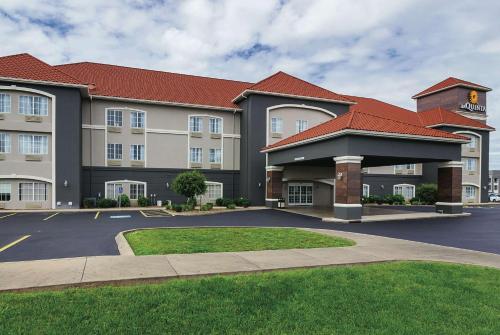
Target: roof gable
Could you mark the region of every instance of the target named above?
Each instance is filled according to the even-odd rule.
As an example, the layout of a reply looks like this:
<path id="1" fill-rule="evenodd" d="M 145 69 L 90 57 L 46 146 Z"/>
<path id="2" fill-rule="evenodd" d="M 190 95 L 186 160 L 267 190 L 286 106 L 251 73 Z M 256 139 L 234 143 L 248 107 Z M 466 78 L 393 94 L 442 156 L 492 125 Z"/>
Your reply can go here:
<path id="1" fill-rule="evenodd" d="M 460 86 L 464 87 L 471 88 L 483 91 L 491 91 L 491 88 L 460 79 L 452 77 L 450 77 L 418 93 L 411 98 L 415 99 L 431 94 L 451 88 Z"/>
<path id="2" fill-rule="evenodd" d="M 25 81 L 42 82 L 54 84 L 66 84 L 84 86 L 84 84 L 79 80 L 36 58 L 26 53 L 1 57 L 0 58 L 0 77 Z"/>
<path id="3" fill-rule="evenodd" d="M 332 101 L 349 104 L 354 103 L 344 96 L 333 92 L 283 72 L 280 71 L 250 86 L 233 100 L 235 102 L 245 98 L 246 97 L 245 93 L 250 93 L 254 92 L 268 94 L 272 94 L 296 97 L 308 99 L 312 99 Z"/>

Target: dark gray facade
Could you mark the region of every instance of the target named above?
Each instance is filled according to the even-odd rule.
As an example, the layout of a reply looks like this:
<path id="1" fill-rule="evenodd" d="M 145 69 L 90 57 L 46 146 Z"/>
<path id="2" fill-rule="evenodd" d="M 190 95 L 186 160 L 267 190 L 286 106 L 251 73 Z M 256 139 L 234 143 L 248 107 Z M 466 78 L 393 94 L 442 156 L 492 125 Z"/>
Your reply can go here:
<path id="1" fill-rule="evenodd" d="M 248 198 L 255 205 L 265 205 L 266 155 L 260 152 L 266 145 L 266 134 L 267 130 L 266 119 L 267 108 L 278 105 L 287 104 L 302 104 L 322 108 L 327 110 L 337 115 L 341 115 L 348 112 L 349 105 L 340 103 L 326 102 L 275 96 L 255 94 L 251 94 L 248 98 L 242 101 L 239 105 L 243 109 L 241 123 L 240 162 L 240 188 L 241 196 Z"/>

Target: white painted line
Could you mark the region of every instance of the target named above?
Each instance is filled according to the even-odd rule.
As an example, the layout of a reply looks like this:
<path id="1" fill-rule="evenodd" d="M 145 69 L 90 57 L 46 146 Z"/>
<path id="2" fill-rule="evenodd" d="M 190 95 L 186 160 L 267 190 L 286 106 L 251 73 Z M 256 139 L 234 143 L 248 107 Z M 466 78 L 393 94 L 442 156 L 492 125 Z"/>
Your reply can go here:
<path id="1" fill-rule="evenodd" d="M 131 218 L 131 215 L 113 215 L 111 216 L 110 217 L 110 218 L 115 219 L 130 218 Z"/>
<path id="2" fill-rule="evenodd" d="M 43 219 L 43 221 L 45 221 L 50 219 L 55 216 L 59 214 L 59 212 L 58 212 L 56 213 L 55 213 Z"/>
<path id="3" fill-rule="evenodd" d="M 12 214 L 8 214 L 0 217 L 0 219 L 6 218 L 14 215 L 18 213 L 10 213 Z"/>

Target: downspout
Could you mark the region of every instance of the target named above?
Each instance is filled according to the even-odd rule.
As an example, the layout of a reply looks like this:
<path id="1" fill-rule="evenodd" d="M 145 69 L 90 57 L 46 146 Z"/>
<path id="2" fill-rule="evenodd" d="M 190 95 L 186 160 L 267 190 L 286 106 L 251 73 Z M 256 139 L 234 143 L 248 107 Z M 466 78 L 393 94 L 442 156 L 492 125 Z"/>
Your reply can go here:
<path id="1" fill-rule="evenodd" d="M 235 167 L 236 160 L 235 155 L 235 137 L 234 135 L 232 140 L 233 142 L 233 151 L 232 155 L 233 159 L 232 167 L 233 171 L 232 176 L 232 183 L 233 185 L 232 190 L 232 194 L 233 200 L 235 197 L 235 173 L 234 171 L 236 170 Z M 236 123 L 235 118 L 236 110 L 234 110 L 233 113 L 233 134 L 235 134 L 235 125 Z"/>
<path id="2" fill-rule="evenodd" d="M 90 117 L 90 126 L 91 124 L 90 131 L 90 162 L 89 177 L 90 181 L 89 190 L 90 197 L 92 197 L 92 174 L 93 164 L 92 160 L 93 156 L 93 139 L 92 124 L 93 126 L 92 119 L 92 97 L 93 96 L 89 95 L 90 103 L 89 109 Z"/>

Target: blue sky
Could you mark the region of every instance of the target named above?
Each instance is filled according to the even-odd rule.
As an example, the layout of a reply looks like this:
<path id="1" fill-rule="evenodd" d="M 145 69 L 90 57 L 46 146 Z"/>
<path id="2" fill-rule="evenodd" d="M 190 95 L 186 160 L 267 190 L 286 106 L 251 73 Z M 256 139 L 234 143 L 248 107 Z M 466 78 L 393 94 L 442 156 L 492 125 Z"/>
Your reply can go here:
<path id="1" fill-rule="evenodd" d="M 259 0 L 245 1 L 189 0 L 183 1 L 163 0 L 97 0 L 75 1 L 45 0 L 1 0 L 0 5 L 0 55 L 28 52 L 52 64 L 85 60 L 250 81 L 256 81 L 279 70 L 288 72 L 340 93 L 373 97 L 411 109 L 416 107 L 411 95 L 451 75 L 494 88 L 488 95 L 489 123 L 500 130 L 500 19 L 500 2 L 495 0 L 486 1 L 370 0 L 363 1 L 307 0 Z M 500 135 L 493 133 L 491 140 L 490 168 L 500 169 Z"/>

